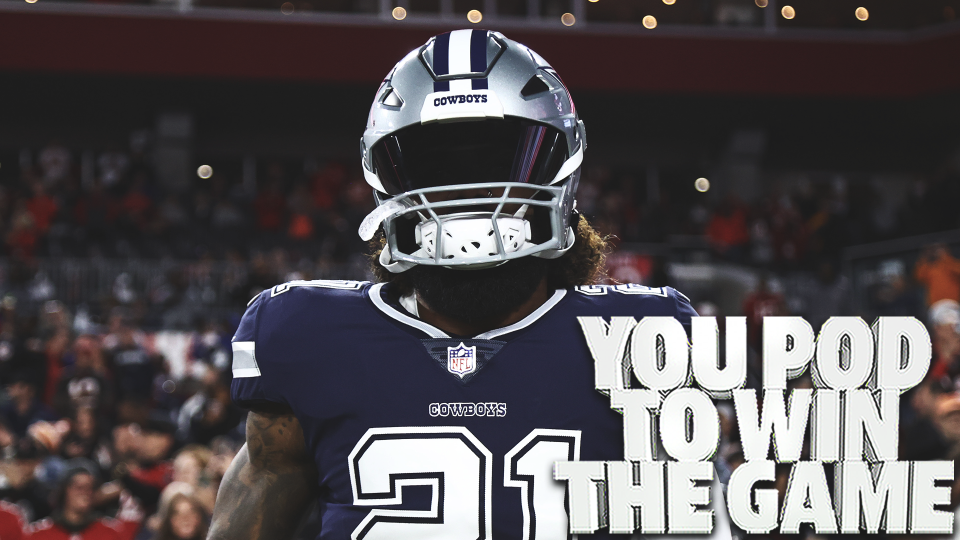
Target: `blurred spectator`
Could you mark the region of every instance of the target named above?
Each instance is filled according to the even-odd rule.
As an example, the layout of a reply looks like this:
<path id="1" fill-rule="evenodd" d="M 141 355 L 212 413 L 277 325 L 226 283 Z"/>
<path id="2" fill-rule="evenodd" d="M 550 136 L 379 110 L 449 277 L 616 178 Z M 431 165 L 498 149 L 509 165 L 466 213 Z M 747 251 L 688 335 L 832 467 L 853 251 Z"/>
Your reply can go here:
<path id="1" fill-rule="evenodd" d="M 118 520 L 101 517 L 95 510 L 95 495 L 99 486 L 95 475 L 87 468 L 80 466 L 67 470 L 58 488 L 52 516 L 31 526 L 28 536 L 29 540 L 132 540 L 139 529 L 139 520 Z"/>
<path id="2" fill-rule="evenodd" d="M 149 399 L 156 369 L 155 360 L 145 349 L 142 345 L 136 330 L 126 316 L 121 316 L 115 332 L 106 338 L 104 344 L 112 360 L 111 362 L 116 378 L 115 385 L 120 399 L 135 401 L 143 401 Z"/>
<path id="3" fill-rule="evenodd" d="M 96 180 L 89 191 L 79 199 L 74 209 L 75 220 L 83 229 L 87 241 L 96 246 L 101 250 L 109 247 L 114 235 L 113 225 L 119 214 L 119 205 L 113 195 L 106 191 L 100 181 Z"/>
<path id="4" fill-rule="evenodd" d="M 130 163 L 128 156 L 124 153 L 115 149 L 110 149 L 100 154 L 96 161 L 100 172 L 99 179 L 102 185 L 108 188 L 112 188 L 118 184 L 126 171 Z"/>
<path id="5" fill-rule="evenodd" d="M 47 186 L 51 186 L 62 180 L 69 174 L 72 163 L 71 152 L 57 140 L 52 140 L 51 143 L 40 151 L 38 158 L 39 165 L 43 175 L 43 179 Z"/>
<path id="6" fill-rule="evenodd" d="M 805 309 L 804 315 L 815 331 L 829 318 L 846 311 L 845 303 L 849 292 L 845 278 L 839 275 L 833 262 L 824 259 L 818 265 L 815 279 L 810 281 L 801 292 Z"/>
<path id="7" fill-rule="evenodd" d="M 126 225 L 132 227 L 137 231 L 143 231 L 147 226 L 152 217 L 151 212 L 153 207 L 153 203 L 146 193 L 146 178 L 144 174 L 140 173 L 135 176 L 132 184 L 129 189 L 120 202 L 120 206 L 123 219 Z"/>
<path id="8" fill-rule="evenodd" d="M 10 251 L 14 256 L 25 259 L 32 259 L 39 239 L 39 235 L 34 218 L 23 201 L 19 201 L 15 207 L 11 219 L 10 229 L 6 236 L 6 241 Z"/>
<path id="9" fill-rule="evenodd" d="M 718 206 L 707 227 L 707 235 L 713 249 L 722 258 L 734 261 L 742 261 L 745 254 L 745 248 L 749 241 L 749 233 L 746 220 L 746 213 L 735 197 L 729 196 Z"/>
<path id="10" fill-rule="evenodd" d="M 99 343 L 95 337 L 87 335 L 77 337 L 74 343 L 74 363 L 65 367 L 58 383 L 53 405 L 61 416 L 69 416 L 74 411 L 82 408 L 89 409 L 106 418 L 112 413 L 113 393 Z"/>
<path id="11" fill-rule="evenodd" d="M 44 404 L 40 401 L 37 395 L 36 382 L 20 373 L 6 389 L 11 400 L 0 408 L 0 414 L 5 425 L 19 438 L 26 436 L 28 428 L 33 424 L 40 421 L 52 421 L 56 419 L 55 414 Z"/>
<path id="12" fill-rule="evenodd" d="M 206 375 L 204 389 L 193 396 L 183 404 L 178 420 L 178 430 L 184 440 L 204 444 L 208 444 L 216 437 L 230 434 L 243 418 L 243 412 L 234 405 L 230 397 L 230 391 L 228 382 L 229 372 L 223 372 L 209 371 Z"/>
<path id="13" fill-rule="evenodd" d="M 290 238 L 295 241 L 304 241 L 313 237 L 314 233 L 314 227 L 312 215 L 314 211 L 313 202 L 309 194 L 306 184 L 300 182 L 295 188 L 289 199 L 287 206 L 290 210 L 289 224 L 287 233 Z"/>
<path id="14" fill-rule="evenodd" d="M 950 392 L 939 396 L 936 401 L 935 416 L 936 425 L 949 447 L 943 458 L 952 460 L 960 457 L 960 394 Z"/>
<path id="15" fill-rule="evenodd" d="M 903 401 L 910 403 L 901 419 L 900 434 L 900 443 L 899 460 L 927 460 L 942 459 L 949 447 L 936 423 L 937 417 L 937 399 L 943 394 L 945 390 L 939 377 L 928 376 L 926 380 L 911 391 Z"/>
<path id="16" fill-rule="evenodd" d="M 262 231 L 270 232 L 279 231 L 283 225 L 285 220 L 286 204 L 284 197 L 280 180 L 272 180 L 258 195 L 254 203 L 254 207 L 257 226 Z"/>
<path id="17" fill-rule="evenodd" d="M 169 459 L 174 443 L 175 426 L 161 413 L 155 413 L 142 427 L 136 423 L 118 427 L 114 431 L 114 444 L 119 460 L 114 473 L 128 490 L 140 501 L 145 508 L 154 508 L 159 500 L 161 492 L 172 481 L 173 467 Z"/>
<path id="18" fill-rule="evenodd" d="M 907 282 L 904 265 L 900 260 L 890 260 L 883 263 L 880 268 L 880 283 L 874 294 L 875 310 L 878 316 L 913 316 L 917 314 L 917 301 Z"/>
<path id="19" fill-rule="evenodd" d="M 177 493 L 160 509 L 160 521 L 157 533 L 151 540 L 205 540 L 207 531 L 209 516 L 197 498 L 185 493 Z"/>
<path id="20" fill-rule="evenodd" d="M 93 410 L 89 408 L 78 408 L 73 415 L 70 431 L 64 438 L 61 444 L 61 455 L 67 459 L 83 458 L 99 465 L 101 471 L 106 471 L 111 464 L 110 449 L 100 440 L 102 435 L 97 417 Z"/>
<path id="21" fill-rule="evenodd" d="M 318 171 L 312 181 L 312 188 L 313 202 L 317 209 L 328 210 L 333 208 L 339 196 L 347 177 L 347 169 L 341 163 L 333 162 Z"/>
<path id="22" fill-rule="evenodd" d="M 33 196 L 26 203 L 27 209 L 33 218 L 35 227 L 40 235 L 46 234 L 49 230 L 54 217 L 58 210 L 58 206 L 55 200 L 51 196 L 46 193 L 43 183 L 36 181 L 31 185 Z"/>
<path id="23" fill-rule="evenodd" d="M 960 301 L 960 261 L 954 258 L 944 244 L 935 244 L 925 248 L 921 254 L 915 269 L 916 280 L 927 288 L 927 306 L 933 306 L 937 301 L 946 299 Z"/>
<path id="24" fill-rule="evenodd" d="M 930 310 L 932 331 L 933 361 L 930 370 L 930 377 L 940 378 L 947 377 L 955 381 L 960 375 L 960 303 L 953 300 L 944 299 L 937 302 Z"/>

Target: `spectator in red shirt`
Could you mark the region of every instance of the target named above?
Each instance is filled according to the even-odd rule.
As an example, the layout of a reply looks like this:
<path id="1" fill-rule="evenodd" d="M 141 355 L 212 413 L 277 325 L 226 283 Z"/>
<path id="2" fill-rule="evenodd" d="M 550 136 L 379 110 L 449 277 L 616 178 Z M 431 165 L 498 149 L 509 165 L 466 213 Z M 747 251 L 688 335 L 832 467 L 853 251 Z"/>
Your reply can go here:
<path id="1" fill-rule="evenodd" d="M 139 521 L 122 521 L 98 516 L 94 508 L 94 497 L 98 483 L 94 475 L 87 469 L 81 466 L 67 470 L 61 482 L 54 511 L 51 517 L 31 525 L 26 538 L 30 540 L 132 540 L 139 529 Z"/>
<path id="2" fill-rule="evenodd" d="M 10 230 L 6 237 L 6 241 L 12 254 L 26 260 L 32 259 L 35 251 L 38 239 L 38 232 L 35 224 L 35 220 L 22 201 L 17 204 L 13 212 Z"/>
<path id="3" fill-rule="evenodd" d="M 0 539 L 7 540 L 21 540 L 24 536 L 24 531 L 26 524 L 23 517 L 22 511 L 17 505 L 4 501 L 0 501 Z"/>
<path id="4" fill-rule="evenodd" d="M 944 244 L 936 244 L 925 247 L 917 263 L 915 270 L 916 279 L 927 288 L 927 305 L 932 306 L 941 300 L 946 300 L 960 301 L 960 261 L 953 257 Z"/>
<path id="5" fill-rule="evenodd" d="M 27 209 L 33 218 L 37 230 L 40 235 L 46 234 L 58 210 L 58 206 L 55 200 L 45 192 L 43 184 L 39 181 L 35 181 L 32 185 L 33 196 L 26 203 Z"/>
<path id="6" fill-rule="evenodd" d="M 74 208 L 76 223 L 84 229 L 89 241 L 100 244 L 106 242 L 112 238 L 114 233 L 113 226 L 119 212 L 119 205 L 112 195 L 105 190 L 99 180 L 95 179 L 90 191 L 79 200 Z"/>
<path id="7" fill-rule="evenodd" d="M 732 195 L 721 203 L 712 217 L 707 227 L 707 235 L 712 247 L 718 255 L 725 259 L 740 261 L 745 254 L 745 248 L 749 241 L 749 233 L 746 212 Z"/>
<path id="8" fill-rule="evenodd" d="M 144 175 L 140 174 L 135 177 L 134 182 L 127 193 L 122 199 L 120 204 L 125 220 L 130 224 L 142 230 L 147 224 L 153 206 L 152 202 L 145 192 L 145 180 Z"/>
<path id="9" fill-rule="evenodd" d="M 254 208 L 256 216 L 257 227 L 261 230 L 271 232 L 279 231 L 284 224 L 286 209 L 286 202 L 279 181 L 273 180 L 267 186 L 257 197 L 254 202 Z"/>
<path id="10" fill-rule="evenodd" d="M 326 210 L 333 208 L 337 201 L 344 183 L 346 182 L 347 174 L 346 168 L 340 163 L 333 162 L 329 164 L 318 172 L 314 177 L 312 181 L 312 192 L 314 204 L 318 209 Z"/>
<path id="11" fill-rule="evenodd" d="M 290 221 L 287 232 L 289 237 L 294 240 L 308 240 L 314 235 L 314 228 L 312 216 L 314 211 L 313 203 L 306 185 L 300 182 L 295 188 L 288 201 L 288 208 L 291 210 Z"/>

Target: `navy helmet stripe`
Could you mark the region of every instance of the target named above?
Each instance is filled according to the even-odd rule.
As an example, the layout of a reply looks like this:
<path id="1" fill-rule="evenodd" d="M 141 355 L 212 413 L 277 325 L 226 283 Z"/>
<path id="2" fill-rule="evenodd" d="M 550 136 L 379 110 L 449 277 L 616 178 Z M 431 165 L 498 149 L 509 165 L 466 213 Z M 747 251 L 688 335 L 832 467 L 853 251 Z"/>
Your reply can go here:
<path id="1" fill-rule="evenodd" d="M 436 75 L 445 75 L 449 73 L 449 58 L 450 32 L 436 36 L 433 49 L 433 70 Z"/>
<path id="2" fill-rule="evenodd" d="M 433 49 L 433 70 L 436 75 L 445 75 L 449 73 L 449 49 L 450 33 L 448 32 L 436 36 Z M 450 85 L 449 81 L 434 81 L 434 92 L 445 92 L 450 90 Z"/>
<path id="3" fill-rule="evenodd" d="M 482 73 L 486 71 L 487 65 L 486 51 L 487 39 L 487 30 L 473 30 L 471 35 L 470 52 L 471 72 L 478 73 Z"/>
<path id="4" fill-rule="evenodd" d="M 472 79 L 472 90 L 484 90 L 488 89 L 488 81 L 485 77 L 480 79 Z"/>

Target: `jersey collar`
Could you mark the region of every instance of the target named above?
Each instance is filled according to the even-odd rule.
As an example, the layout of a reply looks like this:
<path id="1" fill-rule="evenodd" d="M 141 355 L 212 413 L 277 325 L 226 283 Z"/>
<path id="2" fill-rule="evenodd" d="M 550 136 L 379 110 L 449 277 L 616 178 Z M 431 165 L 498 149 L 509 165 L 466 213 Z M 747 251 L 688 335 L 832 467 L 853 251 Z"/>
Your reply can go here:
<path id="1" fill-rule="evenodd" d="M 384 283 L 379 283 L 372 286 L 369 290 L 369 296 L 373 304 L 387 316 L 397 321 L 424 332 L 432 338 L 450 338 L 450 336 L 441 330 L 392 306 L 384 300 L 381 293 Z M 510 325 L 483 333 L 473 337 L 473 339 L 493 339 L 526 328 L 538 320 L 562 300 L 568 292 L 564 289 L 557 289 L 550 298 L 534 311 L 519 321 Z"/>

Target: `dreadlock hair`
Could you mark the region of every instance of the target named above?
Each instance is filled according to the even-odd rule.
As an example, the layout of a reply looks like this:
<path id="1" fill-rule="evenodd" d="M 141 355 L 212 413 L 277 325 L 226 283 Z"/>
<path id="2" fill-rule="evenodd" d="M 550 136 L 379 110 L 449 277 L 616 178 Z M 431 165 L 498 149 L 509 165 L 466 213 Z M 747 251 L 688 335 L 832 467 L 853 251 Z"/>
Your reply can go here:
<path id="1" fill-rule="evenodd" d="M 578 218 L 575 230 L 575 241 L 572 247 L 562 256 L 556 259 L 549 260 L 548 287 L 552 289 L 568 288 L 574 286 L 596 284 L 605 277 L 605 260 L 611 248 L 608 241 L 609 237 L 600 235 L 589 223 L 585 217 L 579 214 L 575 214 Z M 391 273 L 379 264 L 380 252 L 387 247 L 382 228 L 369 243 L 370 249 L 369 262 L 371 271 L 378 282 L 394 284 L 397 294 L 406 295 L 412 292 L 413 288 L 407 273 Z"/>

